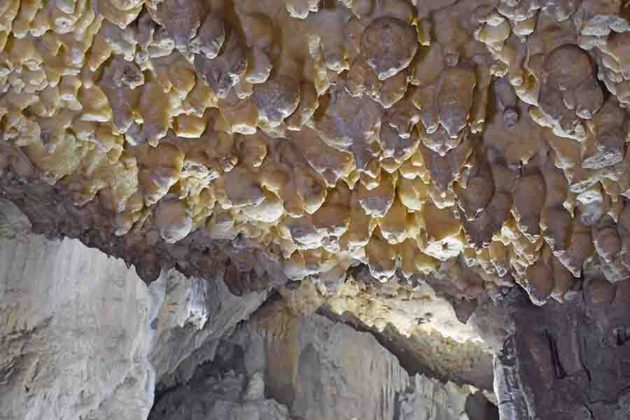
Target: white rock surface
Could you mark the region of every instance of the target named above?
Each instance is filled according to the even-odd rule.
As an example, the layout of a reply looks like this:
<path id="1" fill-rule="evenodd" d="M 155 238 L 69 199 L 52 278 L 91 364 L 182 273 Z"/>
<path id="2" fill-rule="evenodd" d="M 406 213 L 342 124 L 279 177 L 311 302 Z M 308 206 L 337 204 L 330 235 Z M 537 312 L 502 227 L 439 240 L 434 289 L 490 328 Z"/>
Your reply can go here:
<path id="1" fill-rule="evenodd" d="M 155 366 L 157 379 L 164 387 L 174 382 L 182 383 L 189 379 L 197 365 L 214 357 L 214 350 L 219 343 L 219 339 L 228 333 L 241 321 L 245 319 L 263 303 L 267 296 L 265 292 L 247 294 L 241 297 L 231 294 L 220 276 L 211 280 L 196 278 L 188 279 L 178 272 L 173 270 L 162 274 L 158 280 L 150 285 L 150 289 L 162 299 L 157 321 L 157 337 L 150 356 L 151 363 Z M 204 352 L 196 351 L 204 345 Z"/>
<path id="2" fill-rule="evenodd" d="M 98 250 L 87 248 L 77 240 L 50 241 L 40 236 L 28 236 L 6 242 L 0 249 L 0 365 L 0 419 L 138 419 L 146 416 L 153 402 L 153 372 L 147 356 L 151 337 L 150 323 L 152 308 L 152 300 L 145 284 L 140 281 L 132 268 L 127 268 L 122 261 L 109 258 Z"/>
<path id="3" fill-rule="evenodd" d="M 468 420 L 464 405 L 471 390 L 449 383 L 445 384 L 421 375 L 410 377 L 395 357 L 379 344 L 371 334 L 360 332 L 316 314 L 295 316 L 280 302 L 274 302 L 263 307 L 217 349 L 217 363 L 202 366 L 191 381 L 168 392 L 158 401 L 151 414 L 152 419 L 185 419 L 246 418 L 275 419 L 280 411 L 268 412 L 267 407 L 287 407 L 291 418 L 311 420 L 389 419 L 422 420 Z M 237 414 L 250 409 L 255 417 L 213 417 L 228 400 Z M 258 378 L 264 378 L 265 399 L 259 386 L 252 403 L 243 398 L 246 383 L 256 382 Z"/>
<path id="4" fill-rule="evenodd" d="M 470 417 L 464 412 L 468 395 L 464 390 L 451 382 L 444 384 L 421 375 L 415 375 L 411 380 L 411 384 L 406 393 L 401 396 L 396 418 L 400 420 L 464 420 Z"/>
<path id="5" fill-rule="evenodd" d="M 338 293 L 328 298 L 327 301 L 332 311 L 340 315 L 346 312 L 352 313 L 368 326 L 377 328 L 381 332 L 389 323 L 393 326 L 402 334 L 409 336 L 417 332 L 427 334 L 436 333 L 460 343 L 471 342 L 483 345 L 483 340 L 473 326 L 460 322 L 451 304 L 445 299 L 439 296 L 431 286 L 424 282 L 420 283 L 411 291 L 406 292 L 398 287 L 394 280 L 377 288 L 372 288 L 353 279 L 349 279 L 340 288 Z"/>
<path id="6" fill-rule="evenodd" d="M 267 374 L 271 381 L 277 382 L 277 378 L 283 378 L 283 372 L 278 372 L 278 366 L 286 366 L 291 358 L 293 363 L 292 387 L 293 401 L 289 406 L 294 417 L 312 420 L 358 419 L 452 420 L 468 418 L 465 413 L 465 403 L 469 390 L 450 383 L 444 384 L 420 375 L 410 378 L 397 359 L 376 341 L 371 334 L 356 331 L 348 326 L 333 322 L 317 314 L 300 317 L 296 322 L 294 337 L 292 329 L 285 330 L 288 338 L 272 334 L 266 334 Z"/>
<path id="7" fill-rule="evenodd" d="M 37 235 L 23 235 L 15 239 L 6 239 L 0 246 L 0 419 L 145 419 L 152 405 L 156 379 L 168 384 L 168 375 L 178 367 L 177 380 L 185 380 L 203 360 L 194 355 L 199 346 L 212 347 L 240 321 L 248 317 L 266 298 L 265 292 L 237 297 L 231 294 L 220 278 L 209 280 L 186 278 L 175 270 L 164 273 L 149 287 L 121 260 L 110 258 L 96 249 L 90 249 L 77 240 L 52 241 Z M 214 357 L 206 352 L 203 357 Z"/>

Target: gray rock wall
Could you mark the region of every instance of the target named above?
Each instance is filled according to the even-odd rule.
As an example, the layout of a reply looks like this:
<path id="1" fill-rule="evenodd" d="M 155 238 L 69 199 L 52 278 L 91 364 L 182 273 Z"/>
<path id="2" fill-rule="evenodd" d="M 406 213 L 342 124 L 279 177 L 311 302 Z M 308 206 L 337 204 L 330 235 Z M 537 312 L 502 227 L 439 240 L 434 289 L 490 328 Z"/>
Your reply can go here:
<path id="1" fill-rule="evenodd" d="M 465 406 L 471 390 L 451 383 L 443 383 L 421 375 L 409 376 L 395 357 L 379 344 L 371 334 L 357 331 L 344 324 L 334 322 L 318 314 L 297 316 L 290 312 L 280 300 L 265 305 L 248 321 L 218 347 L 216 362 L 200 366 L 192 380 L 163 394 L 152 411 L 151 419 L 210 418 L 225 404 L 236 405 L 235 411 L 252 410 L 263 418 L 274 419 L 286 412 L 294 419 L 316 420 L 361 419 L 378 419 L 435 420 L 468 419 Z M 250 400 L 244 397 L 252 387 L 252 381 L 258 382 L 265 392 Z M 261 413 L 274 406 L 273 414 L 266 417 Z"/>
<path id="2" fill-rule="evenodd" d="M 5 241 L 0 247 L 0 419 L 145 419 L 152 405 L 156 380 L 167 383 L 170 372 L 189 363 L 191 372 L 198 361 L 192 355 L 198 347 L 211 345 L 259 306 L 265 298 L 265 293 L 254 293 L 241 298 L 232 295 L 221 280 L 209 281 L 194 278 L 188 279 L 174 271 L 166 272 L 149 287 L 121 260 L 110 258 L 98 250 L 89 248 L 77 240 L 50 241 L 42 236 L 22 235 Z"/>
<path id="3" fill-rule="evenodd" d="M 153 401 L 154 374 L 148 358 L 152 332 L 149 326 L 155 308 L 148 289 L 138 278 L 134 270 L 126 267 L 123 261 L 109 258 L 98 250 L 87 248 L 77 240 L 49 241 L 40 236 L 26 236 L 6 242 L 0 248 L 0 356 L 0 418 L 5 419 L 132 419 L 145 418 Z"/>
<path id="4" fill-rule="evenodd" d="M 585 419 L 618 420 L 630 418 L 630 279 L 612 285 L 602 278 L 587 281 L 583 290 L 568 304 L 549 303 L 542 307 L 535 307 L 522 297 L 512 303 L 512 318 L 515 325 L 514 332 L 508 336 L 495 362 L 495 388 L 502 418 L 509 419 L 576 420 Z"/>

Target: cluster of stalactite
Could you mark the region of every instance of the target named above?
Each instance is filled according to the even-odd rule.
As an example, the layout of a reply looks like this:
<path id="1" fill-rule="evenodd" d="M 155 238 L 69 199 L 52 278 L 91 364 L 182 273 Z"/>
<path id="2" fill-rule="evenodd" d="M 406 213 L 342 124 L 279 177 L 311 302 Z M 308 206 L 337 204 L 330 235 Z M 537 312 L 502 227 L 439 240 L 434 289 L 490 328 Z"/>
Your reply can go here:
<path id="1" fill-rule="evenodd" d="M 92 0 L 5 0 L 0 5 L 0 172 L 13 174 L 26 183 L 43 180 L 66 192 L 75 207 L 97 202 L 118 236 L 147 231 L 149 246 L 159 240 L 172 245 L 203 229 L 212 239 L 236 241 L 243 248 L 254 249 L 273 262 L 287 279 L 300 280 L 313 275 L 325 283 L 342 281 L 351 265 L 366 264 L 372 277 L 385 281 L 398 270 L 404 277 L 442 272 L 455 265 L 468 267 L 474 275 L 458 276 L 458 291 L 470 297 L 520 283 L 537 303 L 553 297 L 561 301 L 584 271 L 614 281 L 629 275 L 630 207 L 624 202 L 630 185 L 630 165 L 626 165 L 626 107 L 630 101 L 630 27 L 622 1 L 570 0 L 550 2 L 527 0 L 437 2 L 418 0 Z M 240 261 L 236 269 L 251 270 L 252 261 Z"/>

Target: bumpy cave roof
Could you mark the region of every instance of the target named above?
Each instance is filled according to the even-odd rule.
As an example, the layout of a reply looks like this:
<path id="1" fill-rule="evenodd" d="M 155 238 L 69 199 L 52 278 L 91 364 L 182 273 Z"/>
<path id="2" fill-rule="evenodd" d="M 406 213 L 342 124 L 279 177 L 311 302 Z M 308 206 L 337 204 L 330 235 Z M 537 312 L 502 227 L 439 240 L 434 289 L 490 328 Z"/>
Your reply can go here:
<path id="1" fill-rule="evenodd" d="M 534 303 L 564 299 L 585 274 L 615 281 L 629 276 L 630 223 L 627 106 L 630 102 L 630 27 L 621 1 L 571 0 L 546 1 L 262 0 L 65 0 L 34 1 L 4 0 L 0 5 L 0 191 L 19 205 L 39 232 L 76 237 L 136 265 L 138 272 L 149 281 L 169 265 L 194 274 L 223 270 L 230 289 L 237 292 L 267 288 L 270 284 L 311 278 L 325 288 L 336 288 L 353 268 L 364 265 L 375 280 L 449 277 L 453 294 L 467 299 L 496 294 L 518 283 L 526 289 Z"/>

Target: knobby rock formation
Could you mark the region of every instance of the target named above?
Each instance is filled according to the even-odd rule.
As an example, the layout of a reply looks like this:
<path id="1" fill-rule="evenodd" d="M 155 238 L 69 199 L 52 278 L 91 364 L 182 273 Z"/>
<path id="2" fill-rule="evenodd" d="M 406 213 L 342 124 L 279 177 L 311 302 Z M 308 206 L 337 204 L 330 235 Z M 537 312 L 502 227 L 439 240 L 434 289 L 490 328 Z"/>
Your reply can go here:
<path id="1" fill-rule="evenodd" d="M 148 285 L 176 270 L 186 277 L 225 284 L 226 299 L 248 298 L 253 312 L 266 297 L 279 295 L 295 317 L 324 316 L 368 331 L 404 363 L 411 384 L 414 365 L 431 376 L 488 390 L 488 376 L 456 359 L 426 356 L 461 352 L 477 362 L 496 352 L 494 383 L 500 413 L 507 418 L 624 418 L 628 409 L 625 351 L 630 318 L 623 308 L 630 268 L 630 184 L 628 106 L 630 102 L 630 8 L 621 0 L 4 0 L 0 5 L 0 194 L 25 213 L 35 233 L 77 239 L 131 265 Z M 205 329 L 208 319 L 198 319 L 195 327 L 169 339 L 183 347 L 157 354 L 152 362 L 172 386 L 197 384 L 195 351 L 227 334 Z M 216 386 L 248 390 L 251 382 L 258 409 L 279 416 L 302 411 L 300 402 L 287 397 L 280 406 L 261 397 L 257 373 L 242 367 L 227 384 L 216 378 Z M 412 343 L 430 343 L 428 351 L 404 359 L 400 353 Z M 245 410 L 241 397 L 221 400 Z M 563 332 L 561 318 L 573 327 Z"/>

